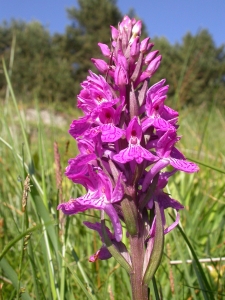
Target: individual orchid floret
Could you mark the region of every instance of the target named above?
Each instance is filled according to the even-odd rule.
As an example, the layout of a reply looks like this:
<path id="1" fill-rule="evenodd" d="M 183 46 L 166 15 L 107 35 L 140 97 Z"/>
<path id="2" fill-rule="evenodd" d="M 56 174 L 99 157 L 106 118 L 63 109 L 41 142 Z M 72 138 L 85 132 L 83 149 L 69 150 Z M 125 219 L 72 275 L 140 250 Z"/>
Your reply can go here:
<path id="1" fill-rule="evenodd" d="M 159 82 L 155 84 L 147 91 L 146 96 L 146 105 L 142 108 L 146 110 L 147 118 L 143 120 L 142 124 L 142 128 L 144 132 L 149 126 L 154 126 L 157 130 L 168 131 L 168 130 L 175 131 L 176 129 L 170 122 L 162 118 L 161 114 L 162 114 L 164 107 L 164 102 L 167 96 L 166 96 L 169 86 L 164 86 L 165 81 L 164 79 Z"/>
<path id="2" fill-rule="evenodd" d="M 83 179 L 86 175 L 88 171 L 88 164 L 90 164 L 94 165 L 97 157 L 95 153 L 94 152 L 94 146 L 92 142 L 86 139 L 77 139 L 78 143 L 78 147 L 80 151 L 80 155 L 79 153 L 76 158 L 73 158 L 68 161 L 68 165 L 65 171 L 65 175 L 74 182 L 83 184 Z"/>
<path id="3" fill-rule="evenodd" d="M 157 141 L 151 141 L 148 143 L 148 147 L 152 147 L 156 142 L 156 153 L 159 159 L 149 171 L 146 175 L 142 186 L 142 190 L 145 191 L 149 185 L 156 174 L 169 165 L 173 166 L 175 169 L 189 173 L 199 172 L 199 167 L 194 163 L 187 161 L 183 155 L 183 154 L 178 151 L 174 146 L 176 142 L 181 138 L 177 136 L 175 131 L 169 130 L 163 134 Z"/>
<path id="4" fill-rule="evenodd" d="M 72 199 L 68 202 L 62 203 L 57 207 L 60 209 L 67 215 L 76 214 L 85 211 L 89 209 L 94 209 L 101 210 L 105 211 L 110 218 L 113 224 L 115 237 L 117 241 L 120 241 L 122 237 L 122 229 L 118 215 L 114 207 L 113 208 L 113 203 L 121 201 L 123 196 L 123 188 L 121 182 L 121 178 L 122 174 L 120 174 L 117 182 L 114 188 L 113 187 L 111 181 L 101 170 L 97 170 L 97 174 L 89 164 L 88 169 L 88 176 L 84 177 L 80 181 L 83 185 L 87 187 L 87 194 L 76 199 Z"/>
<path id="5" fill-rule="evenodd" d="M 156 72 L 160 65 L 162 58 L 162 57 L 163 56 L 159 55 L 150 62 L 145 72 L 148 74 L 149 78 Z"/>
<path id="6" fill-rule="evenodd" d="M 140 145 L 140 144 L 142 137 L 142 129 L 137 117 L 134 117 L 130 122 L 126 130 L 126 136 L 129 146 L 125 149 L 120 151 L 118 154 L 114 155 L 113 159 L 121 163 L 125 163 L 134 160 L 139 164 L 143 162 L 144 158 L 145 159 L 152 162 L 157 160 L 157 157 Z"/>
<path id="7" fill-rule="evenodd" d="M 111 30 L 111 34 L 112 38 L 114 41 L 117 40 L 118 36 L 119 36 L 119 32 L 118 29 L 117 29 L 113 26 L 112 25 L 110 26 Z"/>
<path id="8" fill-rule="evenodd" d="M 165 105 L 164 105 L 162 110 L 161 112 L 161 116 L 163 119 L 168 121 L 171 125 L 175 125 L 177 123 L 179 114 L 178 112 Z"/>
<path id="9" fill-rule="evenodd" d="M 158 56 L 151 61 L 145 71 L 143 71 L 143 72 L 139 78 L 136 83 L 136 85 L 145 80 L 152 77 L 155 72 L 156 72 L 160 65 L 162 58 L 162 56 L 160 55 Z"/>
<path id="10" fill-rule="evenodd" d="M 140 48 L 139 37 L 136 37 L 133 42 L 130 48 L 130 56 L 134 57 L 132 58 L 137 58 L 137 57 L 140 53 Z"/>
<path id="11" fill-rule="evenodd" d="M 154 205 L 154 201 L 158 201 L 160 209 L 163 222 L 163 223 L 165 227 L 166 222 L 164 210 L 168 208 L 172 208 L 178 211 L 184 208 L 184 206 L 182 205 L 176 200 L 172 198 L 166 193 L 163 190 L 167 184 L 168 182 L 169 177 L 173 175 L 176 171 L 177 170 L 170 172 L 164 172 L 160 173 L 158 180 L 156 189 L 153 194 L 147 205 L 147 209 L 152 209 Z M 167 233 L 176 227 L 179 222 L 179 214 L 177 214 L 176 220 L 170 226 L 163 230 L 165 235 Z"/>
<path id="12" fill-rule="evenodd" d="M 141 35 L 141 33 L 142 23 L 139 19 L 135 24 L 132 29 L 132 33 L 134 37 Z"/>
<path id="13" fill-rule="evenodd" d="M 145 53 L 147 53 L 147 51 L 150 51 L 154 45 L 153 43 L 149 43 L 150 38 L 149 37 L 145 38 L 145 39 L 141 41 L 140 46 L 140 52 L 144 54 Z"/>
<path id="14" fill-rule="evenodd" d="M 123 51 L 118 51 L 117 60 L 117 65 L 116 65 L 114 78 L 115 82 L 116 85 L 121 86 L 127 85 L 129 81 L 128 80 L 128 74 L 127 69 L 128 71 L 128 65 L 127 61 L 122 52 Z"/>
<path id="15" fill-rule="evenodd" d="M 118 102 L 118 98 L 116 98 L 111 86 L 107 83 L 104 77 L 96 75 L 90 71 L 90 76 L 88 76 L 86 81 L 84 81 L 81 85 L 83 89 L 78 96 L 78 107 L 82 109 L 86 114 L 92 114 L 97 110 L 98 110 L 102 107 L 110 107 L 114 105 L 114 104 Z"/>
<path id="16" fill-rule="evenodd" d="M 114 142 L 120 139 L 124 134 L 124 130 L 121 129 L 117 127 L 113 124 L 112 123 L 110 124 L 106 124 L 95 127 L 88 132 L 87 135 L 92 138 L 101 133 L 101 138 L 102 142 Z"/>
<path id="17" fill-rule="evenodd" d="M 136 37 L 141 35 L 141 33 L 142 23 L 139 19 L 135 24 L 132 29 L 132 35 L 130 40 L 129 43 L 132 44 Z"/>
<path id="18" fill-rule="evenodd" d="M 145 57 L 144 62 L 147 66 L 148 64 L 149 66 L 150 62 L 152 62 L 154 58 L 158 55 L 159 51 L 160 50 L 156 50 L 151 52 Z"/>
<path id="19" fill-rule="evenodd" d="M 148 299 L 148 285 L 159 265 L 163 251 L 164 235 L 174 229 L 179 222 L 180 217 L 178 211 L 183 209 L 183 205 L 166 193 L 165 188 L 171 175 L 179 171 L 190 173 L 199 171 L 198 165 L 186 160 L 183 154 L 174 147 L 181 137 L 177 135 L 178 123 L 178 112 L 165 105 L 169 86 L 165 84 L 165 78 L 149 87 L 149 80 L 160 66 L 162 58 L 158 50 L 151 51 L 154 45 L 149 38 L 141 39 L 142 22 L 125 16 L 117 28 L 111 26 L 112 41 L 110 46 L 98 42 L 101 51 L 106 60 L 95 58 L 90 59 L 102 75 L 98 75 L 90 71 L 86 79 L 81 84 L 82 88 L 77 98 L 77 106 L 83 111 L 84 115 L 70 125 L 69 133 L 77 142 L 80 153 L 74 158 L 69 160 L 65 175 L 75 183 L 82 184 L 86 190 L 86 194 L 75 199 L 70 199 L 67 203 L 62 203 L 57 207 L 68 215 L 76 214 L 91 209 L 101 211 L 101 223 L 84 222 L 85 227 L 97 231 L 102 242 L 102 247 L 90 257 L 89 261 L 94 262 L 98 259 L 104 260 L 113 256 L 122 267 L 129 273 L 132 287 L 132 300 Z M 169 227 L 166 223 L 165 212 L 169 208 L 176 210 L 176 219 Z M 125 226 L 130 243 L 129 252 L 122 242 L 122 225 Z M 105 213 L 109 218 L 114 232 L 110 231 L 105 225 Z M 173 168 L 171 172 L 163 172 L 167 167 Z M 147 210 L 151 211 L 150 215 Z"/>
<path id="20" fill-rule="evenodd" d="M 101 260 L 105 260 L 111 258 L 112 256 L 108 249 L 107 248 L 104 244 L 103 236 L 102 234 L 101 225 L 99 222 L 93 223 L 85 221 L 85 222 L 82 223 L 90 229 L 97 231 L 100 237 L 103 244 L 101 248 L 94 254 L 90 256 L 89 261 L 90 262 L 94 262 L 99 259 Z M 112 242 L 115 241 L 116 241 L 115 238 L 114 234 L 106 227 L 106 231 L 109 238 Z"/>
<path id="21" fill-rule="evenodd" d="M 102 124 L 98 126 L 91 128 L 88 132 L 87 130 L 85 135 L 86 135 L 90 138 L 92 138 L 101 133 L 101 138 L 102 142 L 114 142 L 121 138 L 124 135 L 125 131 L 115 126 L 116 123 L 117 125 L 118 119 L 118 112 L 122 110 L 119 106 L 116 111 L 113 107 L 108 107 L 110 108 L 103 108 L 99 114 L 99 120 Z"/>
<path id="22" fill-rule="evenodd" d="M 84 134 L 91 126 L 93 122 L 90 115 L 89 115 L 82 117 L 77 120 L 73 120 L 73 121 L 70 126 L 69 132 L 71 136 L 75 138 L 75 139 Z"/>
<path id="23" fill-rule="evenodd" d="M 124 32 L 128 33 L 128 34 L 132 32 L 132 21 L 128 16 L 124 16 L 124 17 L 121 23 L 119 23 L 119 30 L 122 35 Z"/>

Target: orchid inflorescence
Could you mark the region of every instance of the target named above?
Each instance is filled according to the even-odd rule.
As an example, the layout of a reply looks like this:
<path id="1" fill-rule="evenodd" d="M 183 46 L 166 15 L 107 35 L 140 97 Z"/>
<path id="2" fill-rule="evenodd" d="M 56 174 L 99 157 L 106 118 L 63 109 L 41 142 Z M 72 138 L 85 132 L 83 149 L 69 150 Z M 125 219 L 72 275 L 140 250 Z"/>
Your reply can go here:
<path id="1" fill-rule="evenodd" d="M 87 227 L 98 232 L 102 241 L 102 248 L 88 259 L 93 262 L 98 259 L 109 259 L 115 252 L 120 254 L 129 266 L 127 269 L 132 273 L 134 260 L 122 240 L 122 224 L 126 226 L 127 238 L 139 237 L 143 242 L 144 255 L 142 260 L 142 278 L 147 271 L 157 233 L 161 225 L 163 236 L 174 228 L 179 223 L 179 212 L 173 223 L 167 227 L 164 211 L 168 208 L 172 208 L 178 211 L 184 207 L 179 202 L 173 199 L 163 190 L 167 184 L 170 177 L 179 170 L 190 174 L 199 170 L 197 165 L 186 160 L 183 154 L 174 147 L 181 137 L 177 135 L 178 112 L 164 105 L 169 87 L 164 79 L 149 87 L 149 80 L 159 67 L 162 57 L 158 50 L 152 51 L 154 44 L 150 42 L 150 38 L 140 39 L 142 23 L 125 16 L 117 29 L 111 25 L 112 44 L 110 49 L 106 44 L 98 43 L 105 60 L 92 58 L 93 63 L 102 75 L 97 75 L 90 70 L 86 80 L 82 82 L 77 107 L 84 111 L 84 116 L 72 122 L 68 133 L 76 139 L 80 153 L 74 158 L 70 159 L 65 173 L 67 177 L 75 183 L 81 184 L 88 190 L 85 195 L 61 204 L 57 207 L 66 214 L 71 215 L 91 209 L 101 210 L 101 220 L 106 212 L 112 223 L 113 232 L 101 222 L 83 222 Z M 169 165 L 169 171 L 162 170 Z"/>

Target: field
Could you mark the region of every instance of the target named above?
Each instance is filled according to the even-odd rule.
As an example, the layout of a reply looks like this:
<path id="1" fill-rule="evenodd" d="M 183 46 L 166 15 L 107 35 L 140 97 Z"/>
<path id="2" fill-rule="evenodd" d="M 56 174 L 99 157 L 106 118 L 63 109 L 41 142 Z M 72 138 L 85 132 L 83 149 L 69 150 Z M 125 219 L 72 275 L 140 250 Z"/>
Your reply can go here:
<path id="1" fill-rule="evenodd" d="M 67 132 L 71 121 L 78 116 L 79 112 L 66 106 L 60 108 L 61 112 L 56 113 L 53 107 L 44 107 L 45 111 L 50 112 L 50 121 L 46 125 L 46 118 L 42 118 L 43 107 L 36 100 L 29 106 L 17 101 L 9 81 L 10 96 L 1 100 L 0 157 L 0 199 L 1 203 L 0 214 L 0 299 L 96 299 L 125 300 L 131 298 L 128 274 L 113 259 L 93 263 L 88 263 L 88 257 L 97 250 L 100 244 L 97 236 L 82 226 L 84 220 L 95 220 L 99 215 L 92 212 L 64 218 L 56 209 L 59 202 L 85 193 L 81 187 L 73 185 L 63 174 L 68 159 L 76 155 L 76 144 Z M 225 182 L 224 178 L 225 152 L 224 134 L 225 124 L 224 111 L 212 105 L 209 109 L 203 106 L 180 110 L 179 133 L 183 136 L 178 147 L 189 159 L 199 163 L 200 173 L 191 175 L 180 172 L 169 182 L 169 193 L 186 207 L 181 213 L 180 226 L 166 236 L 164 252 L 161 265 L 150 287 L 151 299 L 225 299 L 225 262 L 221 260 L 225 255 Z M 168 222 L 172 222 L 175 213 L 171 211 L 167 214 Z M 28 111 L 32 108 L 38 113 L 31 118 Z M 62 124 L 55 120 L 58 115 L 64 118 Z M 182 260 L 178 265 L 172 262 L 176 260 Z M 208 258 L 207 263 L 200 260 Z M 218 261 L 212 260 L 219 257 Z M 185 261 L 191 260 L 192 264 Z"/>

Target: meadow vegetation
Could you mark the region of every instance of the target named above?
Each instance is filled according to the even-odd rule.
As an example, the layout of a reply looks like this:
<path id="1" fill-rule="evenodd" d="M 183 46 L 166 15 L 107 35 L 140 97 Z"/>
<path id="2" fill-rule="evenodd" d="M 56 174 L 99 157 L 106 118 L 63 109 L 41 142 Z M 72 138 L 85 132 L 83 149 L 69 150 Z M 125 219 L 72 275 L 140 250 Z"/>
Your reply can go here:
<path id="1" fill-rule="evenodd" d="M 75 95 L 78 90 L 79 83 L 90 67 L 89 59 L 96 56 L 91 49 L 101 38 L 96 35 L 91 40 L 93 25 L 85 27 L 83 22 L 88 19 L 86 14 L 90 12 L 89 1 L 80 0 L 80 9 L 69 9 L 69 16 L 77 22 L 67 28 L 65 35 L 50 37 L 49 33 L 39 24 L 20 24 L 16 22 L 9 25 L 0 27 L 0 48 L 2 56 L 0 80 L 1 95 L 0 124 L 0 173 L 0 299 L 94 299 L 127 300 L 131 298 L 129 276 L 113 259 L 89 263 L 87 258 L 99 248 L 100 243 L 97 235 L 81 226 L 83 221 L 95 221 L 97 214 L 92 212 L 66 217 L 56 210 L 58 204 L 83 194 L 83 188 L 70 182 L 63 174 L 68 158 L 75 157 L 77 149 L 74 141 L 67 132 L 71 121 L 81 113 L 75 109 Z M 200 172 L 192 175 L 179 172 L 170 180 L 168 192 L 186 207 L 181 212 L 180 226 L 166 236 L 162 262 L 150 287 L 151 299 L 225 299 L 225 293 L 225 246 L 225 167 L 225 133 L 224 105 L 225 101 L 225 57 L 224 48 L 214 46 L 211 36 L 205 30 L 197 36 L 186 35 L 182 45 L 171 45 L 163 38 L 155 39 L 156 47 L 164 57 L 156 78 L 167 78 L 171 88 L 168 101 L 171 107 L 180 111 L 179 133 L 183 136 L 177 147 L 189 158 L 199 164 Z M 50 51 L 48 56 L 39 57 L 32 44 L 23 34 L 42 42 L 34 37 L 37 33 L 47 38 L 46 51 Z M 121 16 L 112 1 L 99 1 L 116 11 L 112 15 L 116 24 Z M 85 35 L 87 48 L 71 54 L 71 50 L 83 43 Z M 114 21 L 106 19 L 95 28 L 108 28 Z M 50 123 L 41 117 L 42 109 L 50 111 Z M 31 108 L 38 112 L 33 120 L 29 119 L 27 111 Z M 167 216 L 169 224 L 176 214 L 171 210 Z M 65 122 L 58 124 L 54 121 L 59 114 Z M 23 54 L 24 37 L 27 52 Z M 8 29 L 7 39 L 2 38 Z M 206 263 L 199 260 L 209 258 Z M 8 40 L 7 47 L 1 46 Z M 178 260 L 182 261 L 178 264 L 174 263 Z"/>

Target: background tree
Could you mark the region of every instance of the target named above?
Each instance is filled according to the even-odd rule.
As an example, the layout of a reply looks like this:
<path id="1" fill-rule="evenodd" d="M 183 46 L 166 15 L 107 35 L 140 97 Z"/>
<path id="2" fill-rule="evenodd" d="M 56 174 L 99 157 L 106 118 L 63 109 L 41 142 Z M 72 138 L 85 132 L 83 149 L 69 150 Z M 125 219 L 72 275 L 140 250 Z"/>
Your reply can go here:
<path id="1" fill-rule="evenodd" d="M 80 88 L 80 83 L 87 75 L 88 69 L 95 70 L 90 58 L 99 57 L 100 50 L 97 44 L 99 42 L 109 44 L 110 29 L 110 25 L 116 26 L 122 18 L 122 16 L 114 0 L 78 0 L 79 8 L 73 7 L 67 10 L 68 16 L 72 23 L 67 27 L 64 37 L 65 41 L 60 42 L 65 46 L 64 50 L 69 57 L 72 68 L 72 74 L 76 84 L 77 93 Z"/>
<path id="2" fill-rule="evenodd" d="M 154 40 L 156 49 L 159 49 L 163 55 L 163 59 L 160 67 L 154 79 L 157 80 L 164 74 L 170 86 L 170 90 L 169 94 L 176 104 L 180 106 L 189 105 L 193 105 L 210 104 L 214 98 L 218 104 L 225 104 L 225 51 L 224 46 L 216 47 L 211 36 L 207 30 L 202 30 L 200 33 L 194 36 L 188 33 L 184 36 L 182 44 L 170 45 L 168 41 L 164 38 L 157 38 Z"/>
<path id="3" fill-rule="evenodd" d="M 5 60 L 7 66 L 9 63 L 10 51 L 13 35 L 16 35 L 15 56 L 13 67 L 12 80 L 14 89 L 17 94 L 25 100 L 30 99 L 35 95 L 39 98 L 41 102 L 57 101 L 64 101 L 74 96 L 73 79 L 70 73 L 69 63 L 66 58 L 59 55 L 58 49 L 57 45 L 52 42 L 52 38 L 50 34 L 40 23 L 36 22 L 28 23 L 16 21 L 12 21 L 10 24 L 5 23 L 0 28 L 0 51 Z M 3 97 L 6 84 L 3 72 L 0 72 L 0 87 L 2 91 L 1 93 Z"/>

